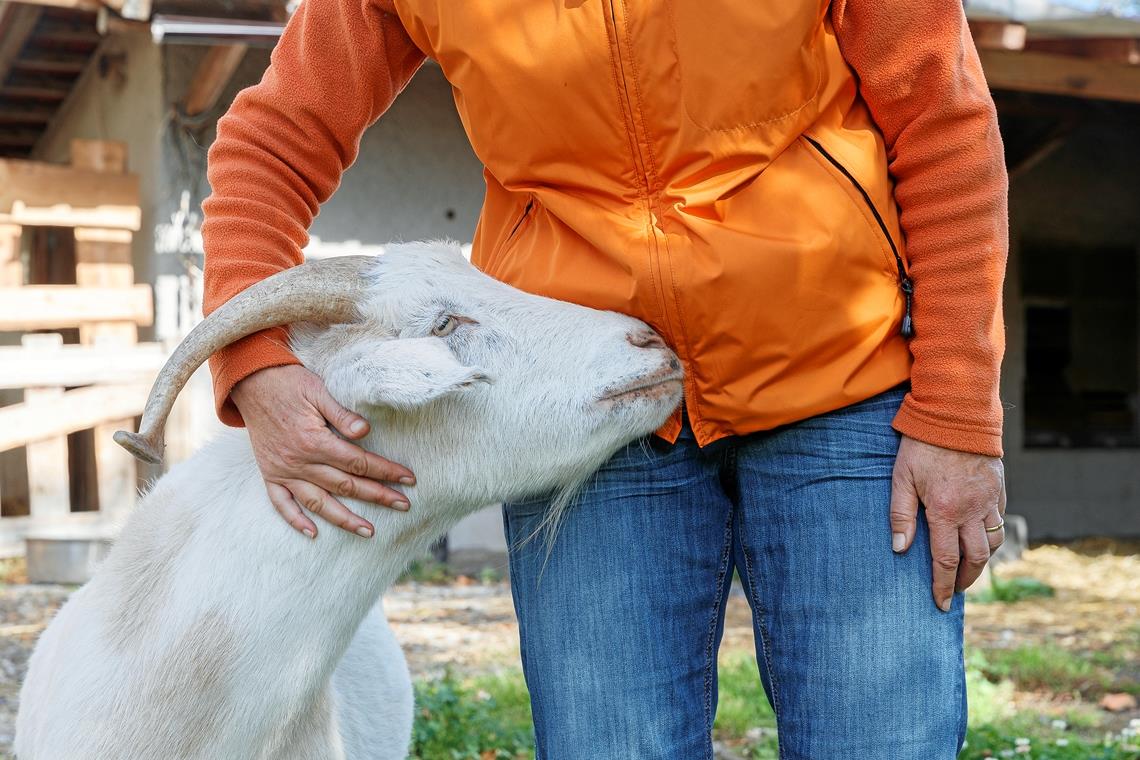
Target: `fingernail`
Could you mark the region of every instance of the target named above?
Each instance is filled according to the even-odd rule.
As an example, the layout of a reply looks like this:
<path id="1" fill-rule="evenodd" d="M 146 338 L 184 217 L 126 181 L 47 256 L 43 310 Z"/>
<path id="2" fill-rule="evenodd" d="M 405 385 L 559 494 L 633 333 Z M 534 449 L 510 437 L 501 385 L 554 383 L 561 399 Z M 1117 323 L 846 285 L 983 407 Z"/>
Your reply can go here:
<path id="1" fill-rule="evenodd" d="M 415 485 L 415 478 L 408 476 L 404 476 L 399 478 L 398 482 L 405 485 Z"/>
<path id="2" fill-rule="evenodd" d="M 367 427 L 367 423 L 362 420 L 357 420 L 349 425 L 350 434 L 359 435 L 363 433 Z"/>
<path id="3" fill-rule="evenodd" d="M 393 507 L 402 511 L 407 511 L 410 507 L 410 503 L 406 501 L 397 501 L 392 504 Z"/>
<path id="4" fill-rule="evenodd" d="M 355 531 L 356 534 L 364 538 L 371 538 L 373 534 L 373 531 L 366 527 L 358 527 Z"/>
<path id="5" fill-rule="evenodd" d="M 949 612 L 951 608 L 952 598 L 947 597 L 943 602 L 939 604 L 940 609 L 944 612 Z"/>
<path id="6" fill-rule="evenodd" d="M 315 533 L 310 529 L 306 528 L 302 530 L 303 535 L 311 539 L 315 539 Z"/>
<path id="7" fill-rule="evenodd" d="M 905 533 L 895 532 L 892 536 L 892 548 L 894 552 L 901 552 L 905 548 L 906 538 Z"/>

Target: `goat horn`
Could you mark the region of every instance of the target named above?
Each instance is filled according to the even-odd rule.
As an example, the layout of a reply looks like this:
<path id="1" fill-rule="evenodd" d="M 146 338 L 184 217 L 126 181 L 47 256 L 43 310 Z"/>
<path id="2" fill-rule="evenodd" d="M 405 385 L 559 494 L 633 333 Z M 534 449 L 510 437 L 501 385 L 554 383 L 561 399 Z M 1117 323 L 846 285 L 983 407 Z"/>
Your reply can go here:
<path id="1" fill-rule="evenodd" d="M 177 347 L 162 368 L 153 385 L 143 412 L 139 433 L 120 431 L 115 433 L 114 440 L 138 459 L 153 464 L 161 463 L 163 457 L 165 424 L 177 396 L 195 370 L 218 350 L 246 336 L 267 328 L 301 321 L 330 324 L 359 320 L 357 307 L 366 285 L 365 273 L 376 259 L 366 256 L 344 256 L 310 262 L 283 271 L 253 285 L 231 298 L 195 327 Z"/>

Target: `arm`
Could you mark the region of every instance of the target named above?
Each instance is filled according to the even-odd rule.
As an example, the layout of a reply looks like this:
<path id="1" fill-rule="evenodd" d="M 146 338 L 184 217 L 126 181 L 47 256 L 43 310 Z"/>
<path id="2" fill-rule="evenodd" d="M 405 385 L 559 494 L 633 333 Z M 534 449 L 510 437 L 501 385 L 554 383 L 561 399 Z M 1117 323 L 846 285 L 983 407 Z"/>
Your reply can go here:
<path id="1" fill-rule="evenodd" d="M 309 227 L 321 204 L 333 194 L 343 173 L 356 158 L 361 135 L 391 103 L 423 61 L 386 0 L 305 0 L 286 28 L 261 83 L 242 92 L 218 126 L 218 136 L 208 155 L 208 177 L 214 192 L 204 204 L 203 236 L 206 255 L 204 310 L 208 313 L 239 291 L 281 269 L 300 263 Z M 403 495 L 380 482 L 412 483 L 412 472 L 349 443 L 367 433 L 367 421 L 336 404 L 318 377 L 295 364 L 284 328 L 255 334 L 219 352 L 211 360 L 219 418 L 230 425 L 245 425 L 271 500 L 278 512 L 298 531 L 315 538 L 318 529 L 300 507 L 365 538 L 373 536 L 373 525 L 347 509 L 336 496 L 353 497 L 400 509 L 410 506 Z M 332 434 L 330 424 L 345 438 Z"/>
<path id="2" fill-rule="evenodd" d="M 998 395 L 1000 363 L 1004 347 L 1001 295 L 1008 244 L 1007 179 L 996 113 L 960 3 L 955 0 L 834 0 L 831 17 L 844 55 L 859 77 L 861 93 L 885 138 L 915 289 L 912 388 L 893 424 L 904 436 L 896 462 L 891 512 L 895 551 L 905 551 L 913 539 L 919 500 L 925 505 L 930 529 L 936 603 L 949 610 L 952 590 L 969 586 L 977 576 L 1004 534 L 983 529 L 999 524 L 1005 503 L 1004 482 L 1000 460 L 1002 411 Z"/>
<path id="3" fill-rule="evenodd" d="M 362 132 L 387 109 L 424 60 L 392 11 L 382 0 L 305 0 L 289 23 L 272 56 L 271 64 L 260 83 L 241 92 L 218 126 L 218 137 L 209 151 L 208 176 L 213 192 L 203 205 L 205 219 L 202 232 L 206 254 L 204 310 L 207 314 L 241 290 L 273 273 L 301 262 L 308 229 L 320 206 L 333 194 L 344 171 L 355 161 Z M 284 328 L 253 335 L 220 352 L 211 359 L 219 417 L 230 426 L 243 422 L 229 396 L 236 383 L 264 368 L 298 363 L 289 351 Z"/>

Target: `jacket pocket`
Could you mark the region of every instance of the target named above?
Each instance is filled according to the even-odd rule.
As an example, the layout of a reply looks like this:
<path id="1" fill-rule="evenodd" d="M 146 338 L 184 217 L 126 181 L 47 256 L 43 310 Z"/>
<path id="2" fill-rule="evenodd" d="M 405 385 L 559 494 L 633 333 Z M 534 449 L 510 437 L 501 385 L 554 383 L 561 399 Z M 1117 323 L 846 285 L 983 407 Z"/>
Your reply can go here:
<path id="1" fill-rule="evenodd" d="M 499 266 L 521 236 L 522 232 L 534 215 L 536 204 L 534 198 L 530 196 L 505 239 L 491 254 L 484 267 L 484 272 L 491 276 L 495 277 Z"/>
<path id="2" fill-rule="evenodd" d="M 899 287 L 905 299 L 905 311 L 900 330 L 904 338 L 911 338 L 914 334 L 914 327 L 912 315 L 913 285 L 899 249 L 879 211 L 866 190 L 846 167 L 822 146 L 819 142 L 805 134 L 800 137 L 813 149 L 815 154 L 823 159 L 841 177 L 836 177 L 836 182 L 846 182 L 858 195 L 865 210 L 869 212 L 873 221 L 868 223 L 879 239 L 889 250 L 891 258 L 887 265 L 893 264 L 897 273 Z"/>

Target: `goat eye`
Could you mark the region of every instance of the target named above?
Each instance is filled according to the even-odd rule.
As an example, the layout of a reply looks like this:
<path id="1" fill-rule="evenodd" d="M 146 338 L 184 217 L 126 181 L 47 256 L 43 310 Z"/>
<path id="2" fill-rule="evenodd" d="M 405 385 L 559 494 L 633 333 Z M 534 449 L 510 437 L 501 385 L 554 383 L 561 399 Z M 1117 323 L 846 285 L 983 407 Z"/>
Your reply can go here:
<path id="1" fill-rule="evenodd" d="M 448 315 L 441 318 L 432 329 L 433 336 L 441 337 L 445 337 L 453 332 L 460 324 L 458 319 L 453 316 Z"/>

